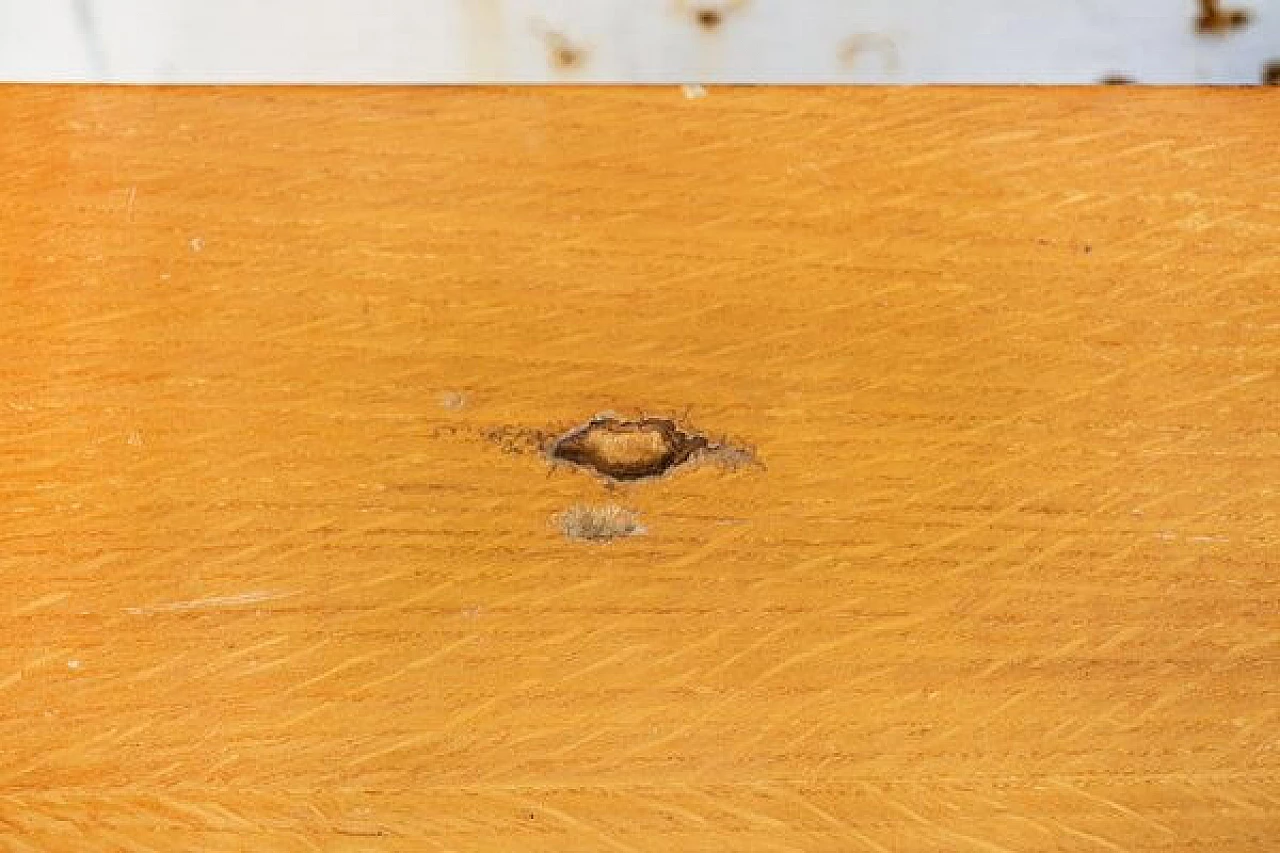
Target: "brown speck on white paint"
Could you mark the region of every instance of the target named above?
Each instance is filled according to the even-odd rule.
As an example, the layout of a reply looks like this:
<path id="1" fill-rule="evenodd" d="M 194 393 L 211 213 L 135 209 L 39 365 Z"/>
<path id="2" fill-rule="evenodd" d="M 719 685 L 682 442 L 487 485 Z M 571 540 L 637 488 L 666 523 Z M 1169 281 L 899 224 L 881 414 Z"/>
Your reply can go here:
<path id="1" fill-rule="evenodd" d="M 1201 35 L 1223 35 L 1248 26 L 1253 18 L 1248 9 L 1225 9 L 1221 7 L 1221 0 L 1199 0 L 1200 15 L 1194 21 L 1195 32 Z"/>
<path id="2" fill-rule="evenodd" d="M 545 30 L 542 36 L 546 45 L 551 66 L 555 69 L 563 72 L 575 70 L 581 68 L 586 62 L 587 52 L 585 48 L 577 44 L 561 33 L 550 30 Z"/>

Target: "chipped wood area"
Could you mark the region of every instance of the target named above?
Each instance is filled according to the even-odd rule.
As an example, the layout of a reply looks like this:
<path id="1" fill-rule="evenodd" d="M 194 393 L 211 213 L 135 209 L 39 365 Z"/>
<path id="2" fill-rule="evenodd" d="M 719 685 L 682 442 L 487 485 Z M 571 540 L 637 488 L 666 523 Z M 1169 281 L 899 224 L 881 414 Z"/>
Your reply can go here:
<path id="1" fill-rule="evenodd" d="M 713 461 L 720 457 L 734 459 L 755 460 L 748 450 L 723 442 L 716 442 L 694 432 L 673 419 L 653 417 L 624 418 L 611 413 L 603 413 L 557 438 L 548 448 L 548 457 L 555 462 L 565 462 L 594 473 L 610 483 L 633 481 L 664 476 L 683 465 L 700 461 Z"/>
<path id="2" fill-rule="evenodd" d="M 1280 165 L 1273 141 L 1280 101 L 1265 92 L 1168 90 L 714 91 L 694 101 L 677 90 L 120 90 L 0 88 L 4 502 L 0 848 L 16 850 L 917 851 L 1265 851 L 1280 837 L 1277 680 L 1280 675 L 1280 253 Z M 648 414 L 753 447 L 766 466 L 683 465 L 661 477 L 612 484 L 546 458 L 544 443 L 605 410 Z M 643 520 L 644 534 L 584 545 L 552 521 L 577 505 Z"/>

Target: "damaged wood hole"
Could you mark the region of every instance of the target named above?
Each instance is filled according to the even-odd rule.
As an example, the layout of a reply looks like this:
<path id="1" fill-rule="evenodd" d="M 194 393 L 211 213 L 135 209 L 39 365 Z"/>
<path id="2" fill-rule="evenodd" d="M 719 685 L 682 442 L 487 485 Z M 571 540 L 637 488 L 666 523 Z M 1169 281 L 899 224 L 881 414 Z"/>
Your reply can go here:
<path id="1" fill-rule="evenodd" d="M 681 428 L 674 420 L 656 417 L 644 417 L 630 421 L 611 414 L 602 414 L 560 436 L 550 444 L 546 454 L 555 462 L 565 462 L 594 472 L 609 481 L 624 482 L 663 476 L 673 469 L 696 460 L 707 459 L 733 467 L 757 461 L 749 450 L 724 442 L 714 441 L 703 435 Z"/>

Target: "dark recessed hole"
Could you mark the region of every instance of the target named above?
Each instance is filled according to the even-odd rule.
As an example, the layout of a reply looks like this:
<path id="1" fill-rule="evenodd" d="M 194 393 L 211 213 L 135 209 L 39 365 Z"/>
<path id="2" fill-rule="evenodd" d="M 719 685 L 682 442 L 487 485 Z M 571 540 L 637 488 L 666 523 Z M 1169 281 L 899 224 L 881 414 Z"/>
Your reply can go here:
<path id="1" fill-rule="evenodd" d="M 629 481 L 659 476 L 677 466 L 689 461 L 712 446 L 706 437 L 681 430 L 673 420 L 661 418 L 626 420 L 603 414 L 558 438 L 551 446 L 549 452 L 551 458 L 588 468 L 609 479 L 620 481 Z"/>
<path id="2" fill-rule="evenodd" d="M 1135 83 L 1134 79 L 1126 75 L 1120 74 L 1108 74 L 1100 78 L 1099 83 L 1103 85 L 1131 85 Z"/>
<path id="3" fill-rule="evenodd" d="M 1261 78 L 1262 85 L 1275 86 L 1280 86 L 1280 60 L 1274 60 L 1269 62 L 1264 66 Z"/>
<path id="4" fill-rule="evenodd" d="M 718 28 L 723 21 L 723 15 L 719 10 L 713 9 L 700 9 L 695 14 L 695 19 L 699 26 L 707 30 L 712 30 Z"/>

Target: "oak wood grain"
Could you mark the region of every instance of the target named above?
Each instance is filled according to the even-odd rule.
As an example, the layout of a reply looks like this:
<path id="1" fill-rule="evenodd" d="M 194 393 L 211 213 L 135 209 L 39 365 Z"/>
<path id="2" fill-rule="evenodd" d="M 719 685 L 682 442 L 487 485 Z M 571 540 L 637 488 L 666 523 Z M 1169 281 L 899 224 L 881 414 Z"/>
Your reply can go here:
<path id="1" fill-rule="evenodd" d="M 0 848 L 17 851 L 1165 851 L 1267 851 L 1280 844 L 1280 498 L 1280 100 L 1259 91 L 717 89 L 694 101 L 673 90 L 135 89 L 0 87 L 0 395 Z M 549 464 L 536 443 L 608 411 L 657 417 L 754 451 L 760 465 L 687 464 L 658 479 L 611 486 L 583 471 Z M 577 503 L 637 512 L 645 532 L 604 544 L 566 539 L 553 519 Z"/>

